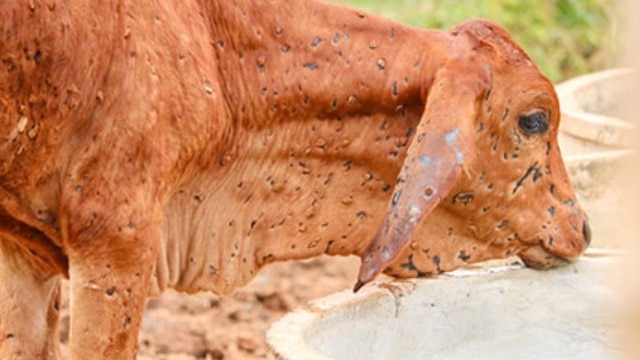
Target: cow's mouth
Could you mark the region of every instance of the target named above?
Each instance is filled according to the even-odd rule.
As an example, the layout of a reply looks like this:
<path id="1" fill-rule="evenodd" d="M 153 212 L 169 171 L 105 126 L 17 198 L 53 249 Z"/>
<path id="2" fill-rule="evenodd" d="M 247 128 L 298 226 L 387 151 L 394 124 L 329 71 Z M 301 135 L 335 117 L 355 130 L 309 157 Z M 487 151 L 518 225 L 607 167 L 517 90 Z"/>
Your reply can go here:
<path id="1" fill-rule="evenodd" d="M 529 267 L 536 269 L 546 269 L 564 266 L 576 260 L 589 247 L 591 240 L 591 230 L 586 220 L 582 222 L 581 234 L 577 236 L 571 241 L 566 242 L 567 245 L 563 247 L 548 241 L 540 240 L 538 244 L 532 246 L 519 254 L 524 263 Z"/>
<path id="2" fill-rule="evenodd" d="M 550 253 L 541 245 L 537 245 L 529 248 L 519 254 L 520 257 L 527 267 L 535 269 L 541 270 L 565 266 L 573 261 L 572 260 L 557 256 Z"/>

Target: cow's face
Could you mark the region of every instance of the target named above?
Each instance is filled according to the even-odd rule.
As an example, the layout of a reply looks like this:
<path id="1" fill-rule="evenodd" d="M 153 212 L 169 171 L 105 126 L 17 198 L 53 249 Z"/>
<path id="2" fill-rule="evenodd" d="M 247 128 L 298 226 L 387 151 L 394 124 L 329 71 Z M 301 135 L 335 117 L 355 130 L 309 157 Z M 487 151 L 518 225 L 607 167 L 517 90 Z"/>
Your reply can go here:
<path id="1" fill-rule="evenodd" d="M 559 102 L 552 83 L 542 75 L 530 59 L 504 30 L 494 25 L 483 22 L 470 22 L 460 26 L 458 31 L 465 32 L 487 46 L 488 51 L 480 54 L 476 61 L 482 62 L 489 73 L 489 87 L 480 106 L 475 123 L 475 152 L 468 165 L 466 176 L 462 175 L 443 204 L 454 216 L 464 218 L 471 235 L 485 244 L 495 244 L 517 254 L 532 268 L 547 268 L 564 264 L 577 258 L 590 244 L 590 232 L 586 215 L 577 202 L 561 156 L 557 140 L 559 128 L 560 114 Z M 466 195 L 474 198 L 466 204 L 455 198 Z"/>
<path id="2" fill-rule="evenodd" d="M 384 220 L 374 240 L 362 255 L 363 262 L 357 289 L 382 270 L 397 276 L 416 276 L 453 269 L 464 263 L 517 254 L 531 267 L 548 268 L 564 264 L 578 257 L 590 243 L 590 233 L 585 214 L 577 203 L 558 148 L 557 139 L 560 114 L 558 100 L 553 87 L 503 29 L 487 22 L 478 21 L 464 24 L 452 32 L 466 44 L 467 50 L 449 60 L 437 75 L 427 98 L 425 111 L 416 129 Z"/>
<path id="3" fill-rule="evenodd" d="M 589 245 L 590 233 L 585 214 L 577 202 L 558 148 L 559 105 L 553 86 L 534 69 L 517 72 L 520 81 L 502 85 L 499 78 L 494 80 L 493 93 L 484 101 L 475 128 L 475 153 L 466 165 L 466 172 L 462 174 L 441 205 L 459 223 L 463 223 L 467 230 L 463 235 L 491 246 L 500 255 L 519 254 L 528 266 L 539 268 L 547 268 L 563 264 L 578 257 Z"/>

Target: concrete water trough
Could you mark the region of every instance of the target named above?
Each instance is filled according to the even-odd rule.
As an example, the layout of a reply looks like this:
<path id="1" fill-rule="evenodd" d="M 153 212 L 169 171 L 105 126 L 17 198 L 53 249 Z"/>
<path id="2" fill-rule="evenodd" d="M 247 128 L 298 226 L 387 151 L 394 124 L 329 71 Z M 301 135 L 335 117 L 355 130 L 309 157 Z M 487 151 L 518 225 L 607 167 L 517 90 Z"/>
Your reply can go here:
<path id="1" fill-rule="evenodd" d="M 615 310 L 622 300 L 615 279 L 624 278 L 618 265 L 623 244 L 618 235 L 623 225 L 619 214 L 625 198 L 618 185 L 614 170 L 633 153 L 627 149 L 637 126 L 625 114 L 621 100 L 630 88 L 630 80 L 636 73 L 628 68 L 592 74 L 558 85 L 564 124 L 561 128 L 560 145 L 580 201 L 590 215 L 593 232 L 592 246 L 579 261 L 564 268 L 548 271 L 537 271 L 524 268 L 517 258 L 479 264 L 428 280 L 395 281 L 382 279 L 355 294 L 346 290 L 315 301 L 286 315 L 272 326 L 267 335 L 272 359 L 298 360 L 331 359 L 340 360 L 377 359 L 614 359 L 621 354 L 618 331 L 619 325 Z"/>
<path id="2" fill-rule="evenodd" d="M 347 290 L 311 303 L 305 308 L 294 311 L 275 324 L 268 333 L 268 340 L 278 359 L 342 359 L 346 360 L 363 359 L 474 359 L 614 359 L 619 353 L 616 334 L 619 324 L 613 315 L 619 301 L 609 277 L 614 268 L 613 255 L 599 254 L 588 254 L 585 259 L 568 267 L 550 272 L 543 272 L 522 268 L 516 264 L 453 272 L 431 280 L 415 280 L 403 282 L 379 282 L 354 295 Z"/>

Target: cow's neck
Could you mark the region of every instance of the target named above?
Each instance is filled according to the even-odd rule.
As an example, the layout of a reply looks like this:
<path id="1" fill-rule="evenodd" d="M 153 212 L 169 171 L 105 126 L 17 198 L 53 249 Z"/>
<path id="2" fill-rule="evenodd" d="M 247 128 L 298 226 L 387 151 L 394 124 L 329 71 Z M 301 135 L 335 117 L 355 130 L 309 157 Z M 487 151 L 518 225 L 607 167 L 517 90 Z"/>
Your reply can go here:
<path id="1" fill-rule="evenodd" d="M 210 172 L 197 177 L 172 199 L 167 219 L 168 239 L 167 254 L 180 263 L 159 268 L 159 273 L 174 274 L 173 268 L 183 268 L 179 282 L 165 284 L 193 290 L 212 289 L 225 293 L 246 282 L 264 264 L 280 260 L 308 258 L 325 253 L 343 255 L 361 253 L 374 236 L 385 211 L 412 132 L 420 118 L 432 75 L 443 54 L 428 49 L 429 42 L 445 41 L 447 35 L 437 32 L 425 32 L 380 19 L 367 17 L 351 10 L 329 11 L 319 8 L 327 5 L 315 2 L 293 1 L 282 7 L 271 1 L 245 2 L 213 2 L 212 46 L 216 47 L 225 96 L 236 127 L 228 144 L 211 165 Z M 184 256 L 171 254 L 171 243 L 186 235 L 190 245 L 175 245 Z M 205 259 L 189 258 L 187 253 L 206 253 Z"/>

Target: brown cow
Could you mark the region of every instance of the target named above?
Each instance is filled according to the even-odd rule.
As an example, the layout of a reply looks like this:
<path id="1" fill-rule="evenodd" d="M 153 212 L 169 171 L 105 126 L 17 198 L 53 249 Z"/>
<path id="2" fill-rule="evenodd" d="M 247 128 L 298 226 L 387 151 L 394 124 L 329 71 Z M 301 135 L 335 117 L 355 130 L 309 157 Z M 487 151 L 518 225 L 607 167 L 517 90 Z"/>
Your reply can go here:
<path id="1" fill-rule="evenodd" d="M 342 6 L 302 0 L 163 1 L 1 1 L 0 7 L 0 358 L 58 358 L 57 331 L 60 278 L 69 277 L 71 305 L 70 351 L 74 359 L 133 358 L 146 295 L 171 287 L 186 292 L 209 290 L 223 295 L 246 283 L 263 265 L 280 260 L 306 258 L 322 254 L 359 254 L 363 259 L 358 288 L 382 271 L 398 277 L 430 276 L 472 262 L 519 253 L 528 265 L 545 269 L 577 258 L 590 242 L 586 216 L 576 202 L 556 142 L 560 108 L 552 85 L 504 30 L 488 21 L 469 21 L 448 32 L 415 29 Z"/>

